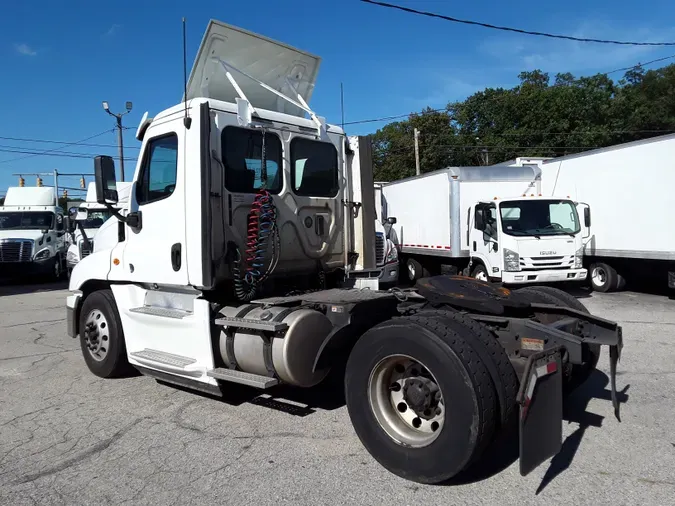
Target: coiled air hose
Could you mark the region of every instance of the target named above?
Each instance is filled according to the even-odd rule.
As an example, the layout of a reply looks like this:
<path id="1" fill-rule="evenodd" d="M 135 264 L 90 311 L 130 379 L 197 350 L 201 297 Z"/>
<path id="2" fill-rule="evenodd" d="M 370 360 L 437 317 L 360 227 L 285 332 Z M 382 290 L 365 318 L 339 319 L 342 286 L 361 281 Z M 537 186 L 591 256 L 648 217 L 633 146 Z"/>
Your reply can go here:
<path id="1" fill-rule="evenodd" d="M 280 240 L 277 225 L 277 210 L 272 196 L 267 189 L 267 178 L 265 130 L 263 128 L 262 133 L 261 166 L 261 186 L 254 198 L 248 218 L 246 247 L 243 265 L 241 252 L 236 247 L 236 256 L 233 263 L 234 286 L 237 298 L 242 301 L 250 301 L 256 294 L 260 286 L 272 273 L 278 263 L 280 252 Z M 264 261 L 271 238 L 272 244 L 272 258 L 268 268 L 264 269 Z"/>

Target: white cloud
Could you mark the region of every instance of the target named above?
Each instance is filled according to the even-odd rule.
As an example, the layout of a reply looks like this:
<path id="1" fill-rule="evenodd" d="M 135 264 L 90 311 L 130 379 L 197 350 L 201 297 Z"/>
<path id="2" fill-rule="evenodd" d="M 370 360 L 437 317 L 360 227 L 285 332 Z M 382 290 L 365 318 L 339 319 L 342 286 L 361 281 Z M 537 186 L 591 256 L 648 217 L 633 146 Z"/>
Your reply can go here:
<path id="1" fill-rule="evenodd" d="M 114 24 L 110 26 L 110 27 L 104 35 L 105 37 L 109 37 L 114 35 L 122 26 L 123 25 L 118 24 Z"/>
<path id="2" fill-rule="evenodd" d="M 28 45 L 24 43 L 20 43 L 22 44 L 16 44 L 15 47 L 16 51 L 20 54 L 28 56 L 35 56 L 37 55 L 37 51 L 33 49 Z"/>

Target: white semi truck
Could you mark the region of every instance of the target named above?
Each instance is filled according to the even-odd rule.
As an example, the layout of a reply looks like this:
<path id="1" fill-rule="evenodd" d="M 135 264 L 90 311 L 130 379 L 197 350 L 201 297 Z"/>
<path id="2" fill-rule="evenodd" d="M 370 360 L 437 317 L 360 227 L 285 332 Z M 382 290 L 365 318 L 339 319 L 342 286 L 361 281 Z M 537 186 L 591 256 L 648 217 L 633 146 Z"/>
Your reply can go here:
<path id="1" fill-rule="evenodd" d="M 18 276 L 39 277 L 54 280 L 61 279 L 65 270 L 65 261 L 66 245 L 64 217 L 62 208 L 57 205 L 56 193 L 53 187 L 12 187 L 8 188 L 3 206 L 0 206 L 0 277 L 14 277 Z"/>
<path id="2" fill-rule="evenodd" d="M 218 395 L 238 384 L 264 390 L 285 384 L 307 389 L 338 378 L 356 434 L 375 459 L 392 472 L 420 483 L 444 482 L 478 460 L 486 447 L 517 417 L 520 428 L 520 468 L 523 475 L 559 451 L 562 442 L 562 395 L 586 379 L 595 366 L 601 345 L 609 345 L 612 397 L 616 411 L 616 366 L 623 342 L 618 324 L 590 315 L 578 301 L 556 290 L 517 292 L 461 277 L 440 276 L 421 279 L 413 290 L 381 290 L 361 278 L 376 270 L 371 146 L 369 138 L 347 137 L 343 130 L 318 117 L 308 106 L 320 58 L 221 22 L 211 21 L 201 44 L 183 102 L 141 122 L 136 136 L 143 142 L 125 212 L 115 213 L 120 223 L 116 244 L 84 257 L 73 269 L 66 304 L 69 336 L 78 337 L 86 365 L 99 377 L 122 376 L 133 368 L 153 378 Z M 102 155 L 95 159 L 97 201 L 112 207 L 118 203 L 113 159 Z"/>
<path id="3" fill-rule="evenodd" d="M 669 287 L 675 294 L 675 237 L 669 223 L 675 185 L 675 135 L 671 134 L 538 162 L 542 172 L 542 190 L 544 195 L 563 194 L 588 203 L 593 211 L 592 234 L 585 242 L 584 261 L 588 268 L 592 289 L 603 292 L 622 290 L 627 281 L 653 280 Z"/>
<path id="4" fill-rule="evenodd" d="M 400 249 L 400 256 L 409 280 L 413 281 L 431 274 L 439 274 L 447 268 L 486 281 L 498 281 L 513 285 L 560 282 L 579 282 L 586 278 L 587 270 L 582 267 L 583 238 L 589 236 L 590 209 L 566 197 L 541 197 L 541 169 L 531 164 L 518 167 L 491 166 L 471 167 L 451 167 L 381 185 L 383 214 L 392 224 L 391 237 Z"/>
<path id="5" fill-rule="evenodd" d="M 84 257 L 94 251 L 95 246 L 94 237 L 102 226 L 111 218 L 113 218 L 113 212 L 107 206 L 96 201 L 96 194 L 95 183 L 91 182 L 88 186 L 85 201 L 76 207 L 69 210 L 68 222 L 70 238 L 66 256 L 68 275 L 77 263 Z M 128 200 L 128 195 L 130 188 L 130 183 L 124 182 L 118 182 L 118 189 L 119 203 L 113 208 L 120 211 Z"/>

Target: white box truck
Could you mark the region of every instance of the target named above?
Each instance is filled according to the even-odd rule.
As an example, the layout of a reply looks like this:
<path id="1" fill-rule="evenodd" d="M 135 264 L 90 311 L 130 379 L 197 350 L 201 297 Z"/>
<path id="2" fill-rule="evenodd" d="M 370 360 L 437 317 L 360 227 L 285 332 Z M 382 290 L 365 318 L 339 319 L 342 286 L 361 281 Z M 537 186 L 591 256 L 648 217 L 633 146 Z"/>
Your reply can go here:
<path id="1" fill-rule="evenodd" d="M 72 270 L 66 306 L 69 335 L 79 338 L 85 364 L 99 377 L 121 376 L 133 368 L 153 378 L 218 395 L 238 384 L 264 390 L 283 384 L 307 388 L 338 379 L 355 432 L 375 459 L 392 472 L 421 483 L 443 482 L 479 459 L 487 445 L 517 418 L 519 425 L 521 474 L 527 474 L 562 448 L 562 395 L 584 381 L 595 366 L 601 345 L 609 345 L 613 404 L 617 410 L 615 372 L 622 345 L 620 326 L 592 315 L 559 293 L 553 304 L 540 304 L 542 298 L 469 279 L 444 276 L 423 279 L 413 291 L 350 288 L 350 276 L 375 269 L 372 157 L 370 138 L 347 137 L 342 129 L 317 116 L 308 106 L 319 63 L 317 56 L 213 20 L 200 47 L 183 102 L 141 122 L 137 134 L 142 143 L 128 204 L 117 217 L 121 223 L 117 243 L 84 257 Z M 102 156 L 95 159 L 97 201 L 111 207 L 118 203 L 113 158 Z M 325 281 L 317 290 L 311 280 Z"/>
<path id="2" fill-rule="evenodd" d="M 675 235 L 669 221 L 669 214 L 675 201 L 675 135 L 671 134 L 539 162 L 542 172 L 542 190 L 545 195 L 566 195 L 589 204 L 592 210 L 592 234 L 585 242 L 584 263 L 588 267 L 591 285 L 597 291 L 605 292 L 623 289 L 626 280 L 657 280 L 664 286 L 666 282 L 671 290 L 675 289 Z"/>
<path id="3" fill-rule="evenodd" d="M 439 274 L 446 268 L 487 281 L 497 281 L 515 285 L 560 282 L 580 282 L 586 278 L 587 272 L 581 265 L 582 239 L 590 234 L 585 222 L 590 216 L 585 206 L 565 197 L 540 197 L 540 169 L 534 165 L 507 166 L 452 167 L 384 184 L 382 190 L 384 219 L 392 223 L 390 236 L 400 250 L 400 261 L 410 281 L 433 274 Z M 576 208 L 583 209 L 581 219 Z"/>
<path id="4" fill-rule="evenodd" d="M 131 182 L 117 182 L 119 202 L 111 211 L 107 206 L 96 201 L 96 191 L 94 182 L 90 182 L 88 186 L 85 201 L 69 209 L 66 222 L 70 238 L 66 256 L 68 276 L 74 267 L 81 259 L 94 251 L 95 245 L 94 238 L 107 221 L 112 218 L 117 221 L 113 216 L 113 210 L 120 211 L 128 200 Z"/>
<path id="5" fill-rule="evenodd" d="M 61 279 L 65 270 L 66 234 L 63 211 L 57 204 L 55 189 L 51 187 L 20 187 L 8 187 L 3 207 L 0 205 L 0 277 L 36 276 L 53 280 Z"/>

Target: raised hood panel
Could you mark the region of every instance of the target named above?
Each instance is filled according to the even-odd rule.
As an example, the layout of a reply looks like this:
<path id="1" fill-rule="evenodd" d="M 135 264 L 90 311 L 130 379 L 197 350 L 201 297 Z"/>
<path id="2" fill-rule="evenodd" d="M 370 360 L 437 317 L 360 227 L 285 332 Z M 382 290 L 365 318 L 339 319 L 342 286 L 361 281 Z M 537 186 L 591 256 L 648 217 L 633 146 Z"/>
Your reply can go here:
<path id="1" fill-rule="evenodd" d="M 287 45 L 218 21 L 211 20 L 203 38 L 190 74 L 187 90 L 187 99 L 203 97 L 235 103 L 238 94 L 226 76 L 226 72 L 219 59 L 255 78 L 294 100 L 298 93 L 309 104 L 314 87 L 320 63 L 320 58 Z M 304 117 L 304 111 L 280 98 L 254 81 L 235 71 L 230 72 L 243 92 L 254 107 Z M 289 80 L 295 90 L 288 84 Z"/>

